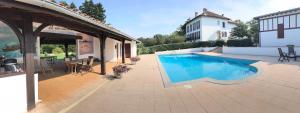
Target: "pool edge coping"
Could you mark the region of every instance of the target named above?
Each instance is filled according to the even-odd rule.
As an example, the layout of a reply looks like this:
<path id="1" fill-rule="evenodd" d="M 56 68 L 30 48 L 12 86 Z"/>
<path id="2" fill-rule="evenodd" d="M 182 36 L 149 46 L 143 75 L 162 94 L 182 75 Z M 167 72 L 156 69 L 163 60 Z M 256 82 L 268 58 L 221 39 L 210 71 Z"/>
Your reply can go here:
<path id="1" fill-rule="evenodd" d="M 256 60 L 257 62 L 249 65 L 255 67 L 257 70 L 257 72 L 253 75 L 244 79 L 238 80 L 230 80 L 226 81 L 222 80 L 217 80 L 209 78 L 205 78 L 193 80 L 186 81 L 178 83 L 172 83 L 160 61 L 158 56 L 161 55 L 165 55 L 163 54 L 155 54 L 156 60 L 160 73 L 164 87 L 166 88 L 174 86 L 185 85 L 190 85 L 199 82 L 204 82 L 216 84 L 223 85 L 233 85 L 240 84 L 248 82 L 253 79 L 254 79 L 262 73 L 262 68 L 260 66 L 256 66 L 257 63 L 261 62 L 260 60 Z M 185 52 L 183 53 L 170 53 L 173 54 L 195 54 L 211 56 L 219 57 L 232 58 L 236 59 L 240 59 L 244 60 L 241 58 L 237 58 L 225 56 L 219 56 L 203 54 L 199 53 L 191 52 Z M 246 60 L 252 60 L 254 59 L 250 59 L 246 58 L 248 59 L 243 59 Z M 169 52 L 168 54 L 170 54 Z"/>

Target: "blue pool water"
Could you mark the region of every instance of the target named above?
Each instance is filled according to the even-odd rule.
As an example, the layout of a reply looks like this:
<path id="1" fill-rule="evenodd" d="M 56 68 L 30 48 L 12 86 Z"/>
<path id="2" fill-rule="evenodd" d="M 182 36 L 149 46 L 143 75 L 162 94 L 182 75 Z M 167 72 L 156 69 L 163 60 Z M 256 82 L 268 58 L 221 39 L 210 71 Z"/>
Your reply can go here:
<path id="1" fill-rule="evenodd" d="M 249 65 L 256 62 L 256 61 L 251 60 L 237 59 L 221 57 L 193 54 L 176 54 L 174 55 L 158 55 L 159 59 L 169 78 L 172 83 L 176 83 L 181 82 L 193 80 L 204 78 L 209 78 L 217 80 L 240 80 L 248 77 L 255 74 L 258 70 L 254 67 Z"/>

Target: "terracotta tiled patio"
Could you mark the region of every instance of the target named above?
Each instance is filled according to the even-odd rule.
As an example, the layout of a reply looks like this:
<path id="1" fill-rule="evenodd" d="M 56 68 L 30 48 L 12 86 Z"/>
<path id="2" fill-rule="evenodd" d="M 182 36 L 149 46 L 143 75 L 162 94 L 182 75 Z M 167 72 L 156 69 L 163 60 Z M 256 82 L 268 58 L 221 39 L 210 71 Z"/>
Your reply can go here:
<path id="1" fill-rule="evenodd" d="M 53 65 L 54 71 L 51 73 L 49 72 L 45 75 L 40 74 L 39 79 L 39 97 L 40 101 L 38 105 L 37 103 L 37 108 L 30 112 L 42 113 L 43 112 L 55 113 L 71 104 L 76 101 L 80 98 L 85 95 L 92 90 L 98 85 L 103 83 L 106 79 L 103 75 L 99 75 L 100 70 L 100 66 L 98 63 L 92 68 L 94 68 L 94 72 L 84 73 L 76 73 L 78 74 L 72 73 L 66 73 L 64 64 L 61 62 L 57 62 L 57 63 Z M 112 73 L 112 67 L 121 63 L 120 61 L 116 62 L 108 62 L 106 63 L 107 67 L 106 68 L 108 74 Z"/>

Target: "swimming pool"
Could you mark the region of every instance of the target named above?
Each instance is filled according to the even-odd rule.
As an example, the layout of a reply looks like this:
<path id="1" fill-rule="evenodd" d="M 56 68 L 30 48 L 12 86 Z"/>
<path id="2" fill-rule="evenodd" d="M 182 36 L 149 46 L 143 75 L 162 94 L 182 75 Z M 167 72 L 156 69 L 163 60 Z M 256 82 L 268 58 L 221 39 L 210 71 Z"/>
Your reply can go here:
<path id="1" fill-rule="evenodd" d="M 237 80 L 241 80 L 246 78 L 257 73 L 257 68 L 254 67 L 249 64 L 251 64 L 256 62 L 258 61 L 239 59 L 229 58 L 213 56 L 194 54 L 173 54 L 169 55 L 158 55 L 159 61 L 160 59 L 161 64 L 165 71 L 171 83 L 177 83 L 206 78 L 208 78 L 216 80 L 228 81 Z"/>

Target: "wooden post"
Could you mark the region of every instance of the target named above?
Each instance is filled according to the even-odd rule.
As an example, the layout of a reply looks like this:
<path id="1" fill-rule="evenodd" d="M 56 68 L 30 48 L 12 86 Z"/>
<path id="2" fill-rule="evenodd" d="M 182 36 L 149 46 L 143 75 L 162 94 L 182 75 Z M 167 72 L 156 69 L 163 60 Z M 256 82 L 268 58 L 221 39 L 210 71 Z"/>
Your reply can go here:
<path id="1" fill-rule="evenodd" d="M 64 44 L 65 53 L 65 57 L 68 58 L 69 57 L 68 52 L 68 44 Z"/>
<path id="2" fill-rule="evenodd" d="M 100 40 L 100 49 L 101 63 L 101 75 L 105 75 L 106 74 L 106 70 L 105 57 L 105 42 L 107 37 L 105 37 L 107 36 L 102 34 L 99 40 Z"/>
<path id="3" fill-rule="evenodd" d="M 122 43 L 122 63 L 125 63 L 125 40 L 123 38 Z"/>
<path id="4" fill-rule="evenodd" d="M 23 23 L 23 28 L 24 46 L 24 59 L 26 75 L 26 79 L 27 95 L 27 109 L 30 110 L 34 108 L 35 106 L 35 95 L 34 72 L 35 74 L 34 59 L 35 47 L 36 37 L 34 37 L 33 29 L 33 25 L 32 17 L 28 15 L 27 15 L 22 18 L 24 18 Z"/>

